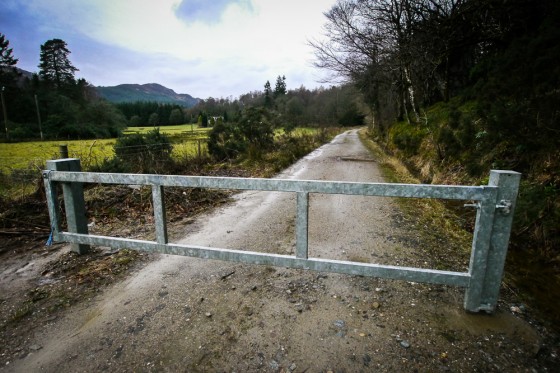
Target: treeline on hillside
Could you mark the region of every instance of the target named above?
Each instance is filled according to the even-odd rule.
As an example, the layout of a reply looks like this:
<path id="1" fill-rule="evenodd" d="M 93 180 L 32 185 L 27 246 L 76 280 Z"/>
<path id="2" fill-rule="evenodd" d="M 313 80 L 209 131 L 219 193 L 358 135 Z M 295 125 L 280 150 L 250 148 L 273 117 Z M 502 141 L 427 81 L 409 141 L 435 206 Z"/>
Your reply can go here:
<path id="1" fill-rule="evenodd" d="M 92 138 L 117 136 L 126 125 L 125 118 L 114 106 L 98 98 L 93 87 L 84 79 L 75 79 L 75 72 L 79 70 L 73 66 L 69 59 L 70 52 L 65 41 L 58 39 L 49 40 L 41 46 L 39 72 L 29 77 L 22 74 L 16 67 L 18 61 L 9 45 L 9 40 L 0 33 L 0 85 L 2 89 L 3 122 L 6 140 L 18 140 L 36 138 L 50 139 L 69 138 Z"/>
<path id="2" fill-rule="evenodd" d="M 218 119 L 224 122 L 237 122 L 242 116 L 245 109 L 252 107 L 263 107 L 272 112 L 287 126 L 348 126 L 363 125 L 367 108 L 364 108 L 356 90 L 352 85 L 335 86 L 310 90 L 303 87 L 291 90 L 286 89 L 286 77 L 279 78 L 280 86 L 272 90 L 269 82 L 265 83 L 263 91 L 255 91 L 244 94 L 237 98 L 209 98 L 202 100 L 192 108 L 183 108 L 176 105 L 151 102 L 120 103 L 115 105 L 125 116 L 130 126 L 162 126 L 186 123 L 197 123 L 202 127 L 213 126 Z"/>
<path id="3" fill-rule="evenodd" d="M 270 88 L 270 83 L 266 82 L 264 91 L 254 91 L 242 95 L 237 99 L 218 99 L 210 98 L 203 100 L 196 106 L 186 110 L 187 115 L 197 118 L 200 113 L 206 113 L 209 117 L 222 116 L 230 120 L 239 120 L 244 109 L 250 107 L 262 107 L 276 114 L 288 126 L 355 126 L 364 124 L 365 113 L 367 109 L 362 107 L 362 100 L 358 97 L 358 93 L 352 85 L 334 86 L 327 88 L 322 87 L 310 90 L 302 86 L 296 89 L 288 89 L 275 93 Z"/>
<path id="4" fill-rule="evenodd" d="M 115 105 L 124 115 L 128 121 L 129 126 L 137 127 L 140 126 L 156 126 L 179 125 L 187 122 L 191 122 L 190 118 L 185 117 L 185 110 L 182 106 L 174 104 L 169 104 L 154 102 L 147 102 L 140 101 L 136 102 L 131 102 L 117 103 Z"/>
<path id="5" fill-rule="evenodd" d="M 524 174 L 516 221 L 514 243 L 525 245 L 546 256 L 560 265 L 560 64 L 560 3 L 556 0 L 345 0 L 337 2 L 326 14 L 325 41 L 311 41 L 316 51 L 317 66 L 328 69 L 354 83 L 361 92 L 373 115 L 373 130 L 378 139 L 409 161 L 426 181 L 450 179 L 482 180 L 491 168 L 513 169 Z"/>
<path id="6" fill-rule="evenodd" d="M 356 92 L 351 86 L 335 87 L 310 91 L 302 87 L 297 90 L 287 90 L 285 76 L 278 76 L 274 90 L 268 80 L 264 85 L 264 90 L 243 95 L 236 101 L 209 99 L 201 102 L 189 111 L 193 117 L 199 112 L 198 119 L 201 125 L 213 125 L 208 140 L 208 151 L 216 161 L 223 161 L 243 158 L 252 160 L 261 159 L 277 149 L 280 142 L 283 147 L 293 148 L 292 155 L 296 158 L 303 154 L 297 140 L 290 135 L 297 126 L 318 126 L 323 127 L 339 125 L 363 125 L 364 117 L 358 107 L 359 103 Z M 275 136 L 275 129 L 283 129 L 283 136 L 277 140 Z M 294 157 L 290 162 L 295 161 Z"/>

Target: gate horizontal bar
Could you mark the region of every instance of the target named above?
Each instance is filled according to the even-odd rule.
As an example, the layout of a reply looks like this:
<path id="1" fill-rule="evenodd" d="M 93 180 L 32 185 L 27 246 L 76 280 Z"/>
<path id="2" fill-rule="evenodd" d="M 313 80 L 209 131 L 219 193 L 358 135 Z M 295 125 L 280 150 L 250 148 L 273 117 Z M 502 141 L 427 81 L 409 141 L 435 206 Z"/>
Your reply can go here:
<path id="1" fill-rule="evenodd" d="M 466 273 L 375 264 L 369 263 L 362 263 L 315 258 L 304 259 L 293 256 L 247 251 L 175 244 L 161 244 L 151 241 L 63 232 L 60 236 L 67 242 L 124 249 L 133 249 L 168 254 L 210 259 L 302 269 L 307 269 L 317 271 L 385 278 L 417 282 L 430 283 L 465 287 L 469 285 L 470 275 Z"/>
<path id="2" fill-rule="evenodd" d="M 369 183 L 297 180 L 253 178 L 243 178 L 191 176 L 140 174 L 95 173 L 79 172 L 49 171 L 48 177 L 51 181 L 114 184 L 171 186 L 200 188 L 294 192 L 377 196 L 388 197 L 427 198 L 462 200 L 484 200 L 492 195 L 493 186 L 460 186 L 440 185 Z"/>

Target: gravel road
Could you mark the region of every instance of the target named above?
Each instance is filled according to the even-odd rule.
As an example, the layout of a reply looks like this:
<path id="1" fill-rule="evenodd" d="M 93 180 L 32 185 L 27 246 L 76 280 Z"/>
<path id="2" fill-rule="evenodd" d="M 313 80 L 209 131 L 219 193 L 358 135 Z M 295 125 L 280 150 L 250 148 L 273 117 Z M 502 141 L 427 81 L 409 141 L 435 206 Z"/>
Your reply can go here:
<path id="1" fill-rule="evenodd" d="M 462 310 L 463 290 L 449 287 L 361 277 L 162 255 L 83 306 L 39 328 L 30 343 L 32 352 L 0 369 L 19 372 L 166 371 L 256 372 L 463 371 L 546 371 L 538 355 L 554 353 L 545 345 L 538 329 L 510 312 L 507 306 L 492 316 L 467 314 Z M 407 224 L 395 203 L 390 198 L 312 195 L 310 201 L 310 256 L 325 258 L 400 265 L 429 266 L 415 238 L 414 228 Z M 246 192 L 235 195 L 233 202 L 175 231 L 176 242 L 218 247 L 290 254 L 294 252 L 295 195 L 289 193 Z M 356 130 L 340 135 L 281 174 L 277 178 L 379 182 L 383 180 L 376 162 L 360 142 Z"/>

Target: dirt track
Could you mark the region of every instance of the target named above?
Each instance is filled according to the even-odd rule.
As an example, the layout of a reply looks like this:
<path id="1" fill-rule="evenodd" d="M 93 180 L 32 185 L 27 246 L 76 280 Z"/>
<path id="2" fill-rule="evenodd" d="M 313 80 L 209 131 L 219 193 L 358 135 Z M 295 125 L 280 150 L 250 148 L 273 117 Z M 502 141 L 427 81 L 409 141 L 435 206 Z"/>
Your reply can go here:
<path id="1" fill-rule="evenodd" d="M 469 315 L 462 310 L 463 290 L 450 287 L 247 265 L 171 256 L 162 256 L 81 307 L 34 330 L 30 351 L 0 368 L 7 371 L 89 372 L 94 371 L 284 371 L 307 372 L 408 371 L 545 371 L 558 359 L 556 347 L 548 345 L 541 330 L 511 313 L 509 305 L 503 303 L 495 316 Z M 434 264 L 426 257 L 414 227 L 391 200 L 383 198 L 313 195 L 310 204 L 310 256 L 315 257 L 426 267 Z M 247 192 L 236 195 L 233 203 L 199 219 L 176 234 L 182 243 L 289 254 L 294 250 L 295 195 L 279 193 Z M 278 178 L 361 181 L 383 181 L 376 164 L 359 140 L 355 130 L 339 136 L 286 171 Z M 466 269 L 468 258 L 459 257 L 459 265 Z"/>

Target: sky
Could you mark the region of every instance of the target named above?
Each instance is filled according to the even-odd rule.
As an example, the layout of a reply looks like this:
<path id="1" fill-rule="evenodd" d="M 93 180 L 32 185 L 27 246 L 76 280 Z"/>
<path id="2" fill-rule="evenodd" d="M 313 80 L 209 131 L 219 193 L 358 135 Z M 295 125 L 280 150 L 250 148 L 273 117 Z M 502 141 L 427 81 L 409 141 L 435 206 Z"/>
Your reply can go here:
<path id="1" fill-rule="evenodd" d="M 199 98 L 237 97 L 251 91 L 262 91 L 267 80 L 274 86 L 277 76 L 285 75 L 288 90 L 303 86 L 310 89 L 321 86 L 320 82 L 328 73 L 313 67 L 314 54 L 307 41 L 321 39 L 326 19 L 323 14 L 335 4 L 336 0 L 2 0 L 0 11 L 0 31 L 9 41 L 15 57 L 19 59 L 17 67 L 33 72 L 38 72 L 40 46 L 48 40 L 57 38 L 65 41 L 71 53 L 68 58 L 77 69 L 76 78 L 83 78 L 95 86 L 110 86 L 127 83 L 159 83 L 180 93 L 186 93 Z"/>

